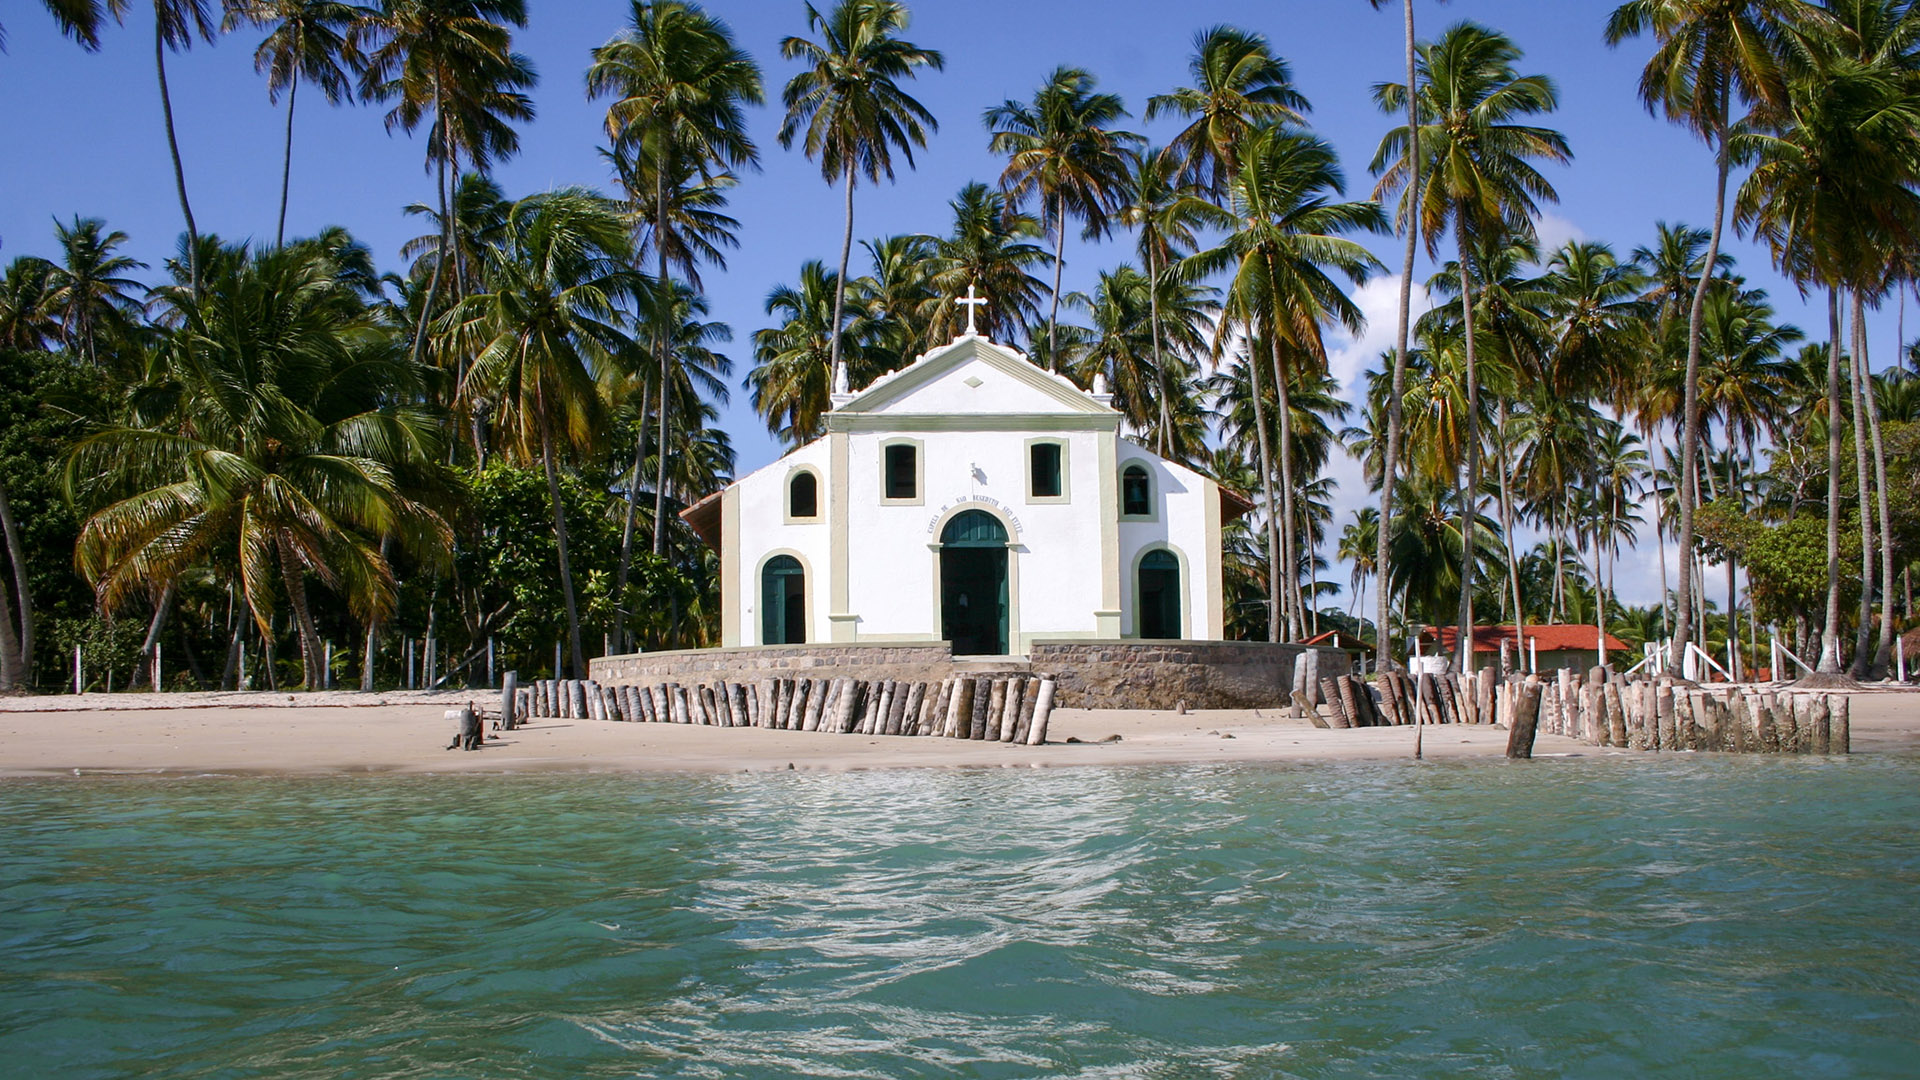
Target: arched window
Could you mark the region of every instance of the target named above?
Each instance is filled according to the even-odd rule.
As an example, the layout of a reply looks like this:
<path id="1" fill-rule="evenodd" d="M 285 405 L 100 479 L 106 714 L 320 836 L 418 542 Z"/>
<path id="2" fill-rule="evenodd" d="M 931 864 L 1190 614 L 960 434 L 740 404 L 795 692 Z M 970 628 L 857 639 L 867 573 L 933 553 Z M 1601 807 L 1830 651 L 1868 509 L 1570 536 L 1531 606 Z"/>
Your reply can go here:
<path id="1" fill-rule="evenodd" d="M 768 560 L 763 569 L 761 609 L 762 625 L 762 645 L 801 644 L 806 643 L 805 571 L 797 559 L 788 555 L 779 555 Z"/>
<path id="2" fill-rule="evenodd" d="M 1121 497 L 1123 515 L 1145 517 L 1152 515 L 1151 485 L 1149 475 L 1145 467 L 1138 464 L 1131 464 L 1126 467 L 1122 474 Z"/>
<path id="3" fill-rule="evenodd" d="M 1178 557 L 1164 549 L 1156 549 L 1145 554 L 1139 563 L 1137 599 L 1139 637 L 1151 639 L 1182 639 L 1180 571 Z"/>
<path id="4" fill-rule="evenodd" d="M 814 473 L 807 471 L 801 471 L 794 474 L 789 484 L 789 517 L 795 519 L 814 518 L 818 516 L 818 480 Z"/>

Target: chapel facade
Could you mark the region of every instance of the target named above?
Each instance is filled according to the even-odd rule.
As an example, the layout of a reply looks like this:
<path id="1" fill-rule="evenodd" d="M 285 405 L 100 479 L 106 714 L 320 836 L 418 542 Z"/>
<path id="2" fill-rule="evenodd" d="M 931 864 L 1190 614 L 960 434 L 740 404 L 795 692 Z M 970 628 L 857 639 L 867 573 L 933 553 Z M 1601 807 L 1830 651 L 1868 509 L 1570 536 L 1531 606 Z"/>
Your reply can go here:
<path id="1" fill-rule="evenodd" d="M 1250 508 L 1211 480 L 1120 436 L 1122 417 L 1104 393 L 1088 392 L 1032 363 L 1021 353 L 969 332 L 855 393 L 835 393 L 824 435 L 689 508 L 683 515 L 721 559 L 722 646 L 950 641 L 955 655 L 1023 656 L 1036 641 L 1147 639 L 1219 640 L 1223 637 L 1222 524 Z"/>

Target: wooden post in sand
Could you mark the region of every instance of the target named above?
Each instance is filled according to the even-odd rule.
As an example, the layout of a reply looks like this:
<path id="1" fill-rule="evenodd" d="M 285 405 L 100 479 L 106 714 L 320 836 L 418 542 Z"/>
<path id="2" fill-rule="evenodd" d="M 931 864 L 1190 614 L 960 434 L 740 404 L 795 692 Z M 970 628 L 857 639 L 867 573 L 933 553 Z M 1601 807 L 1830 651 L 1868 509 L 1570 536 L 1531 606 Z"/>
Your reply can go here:
<path id="1" fill-rule="evenodd" d="M 970 702 L 971 714 L 966 738 L 973 740 L 981 740 L 985 738 L 986 719 L 989 709 L 993 680 L 984 676 L 973 678 L 973 694 Z"/>
<path id="2" fill-rule="evenodd" d="M 1808 748 L 1809 753 L 1823 755 L 1830 753 L 1830 734 L 1831 712 L 1829 705 L 1830 698 L 1826 694 L 1809 698 L 1809 709 L 1811 736 Z"/>
<path id="3" fill-rule="evenodd" d="M 956 677 L 949 698 L 948 712 L 940 734 L 948 738 L 965 738 L 964 731 L 969 727 L 972 708 L 973 680 L 963 677 Z"/>
<path id="4" fill-rule="evenodd" d="M 1035 709 L 1026 741 L 1026 745 L 1043 745 L 1046 741 L 1047 729 L 1056 691 L 1056 681 L 1053 676 L 1043 675 L 1040 679 L 1040 687 L 1036 697 Z"/>
<path id="5" fill-rule="evenodd" d="M 1352 675 L 1343 674 L 1335 678 L 1335 696 L 1348 716 L 1350 724 L 1355 727 L 1367 726 L 1365 717 L 1361 712 Z"/>
<path id="6" fill-rule="evenodd" d="M 1673 751 L 1677 749 L 1675 689 L 1670 679 L 1663 678 L 1658 686 L 1656 702 L 1657 749 L 1663 751 Z"/>
<path id="7" fill-rule="evenodd" d="M 1519 686 L 1515 701 L 1512 725 L 1510 729 L 1506 756 L 1511 759 L 1530 759 L 1537 733 L 1538 721 L 1543 689 L 1537 676 L 1528 675 Z"/>

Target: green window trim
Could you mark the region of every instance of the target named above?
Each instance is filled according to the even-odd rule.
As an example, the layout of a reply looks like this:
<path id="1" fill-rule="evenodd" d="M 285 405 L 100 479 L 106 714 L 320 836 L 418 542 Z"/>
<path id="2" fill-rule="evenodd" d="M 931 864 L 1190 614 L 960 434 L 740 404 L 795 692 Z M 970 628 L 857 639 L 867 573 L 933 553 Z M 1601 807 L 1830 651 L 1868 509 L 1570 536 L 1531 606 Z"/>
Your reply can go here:
<path id="1" fill-rule="evenodd" d="M 783 523 L 817 523 L 824 520 L 821 479 L 818 470 L 810 466 L 799 466 L 788 472 L 783 499 Z M 804 492 L 811 507 L 809 512 L 800 512 L 806 508 L 802 503 L 803 487 L 809 489 Z"/>
<path id="2" fill-rule="evenodd" d="M 1157 521 L 1159 517 L 1156 497 L 1157 491 L 1152 469 L 1144 463 L 1136 459 L 1122 463 L 1119 487 L 1120 519 L 1124 521 Z"/>
<path id="3" fill-rule="evenodd" d="M 1039 437 L 1027 439 L 1026 495 L 1028 504 L 1065 504 L 1070 502 L 1069 478 L 1070 474 L 1069 444 L 1063 439 Z M 1050 455 L 1053 459 L 1050 464 L 1053 484 L 1050 491 L 1040 482 L 1047 478 L 1043 473 L 1043 458 Z"/>
<path id="4" fill-rule="evenodd" d="M 881 442 L 879 450 L 879 492 L 881 504 L 889 506 L 918 506 L 924 504 L 925 482 L 925 459 L 924 446 L 920 439 L 894 438 Z M 911 493 L 905 493 L 907 483 L 911 483 Z"/>

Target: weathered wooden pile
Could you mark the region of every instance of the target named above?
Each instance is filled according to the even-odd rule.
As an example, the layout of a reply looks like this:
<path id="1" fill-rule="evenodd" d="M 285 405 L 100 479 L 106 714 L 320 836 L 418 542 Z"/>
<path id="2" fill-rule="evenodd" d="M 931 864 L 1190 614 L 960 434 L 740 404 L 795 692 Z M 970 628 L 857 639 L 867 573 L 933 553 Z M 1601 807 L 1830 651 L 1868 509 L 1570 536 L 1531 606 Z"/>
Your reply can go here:
<path id="1" fill-rule="evenodd" d="M 1467 676 L 1387 672 L 1372 686 L 1346 675 L 1321 680 L 1320 687 L 1329 715 L 1323 720 L 1298 690 L 1293 701 L 1317 724 L 1338 728 L 1414 724 L 1501 724 L 1510 731 L 1509 753 L 1529 757 L 1536 731 L 1573 738 L 1591 745 L 1650 751 L 1702 750 L 1747 753 L 1845 754 L 1850 752 L 1850 706 L 1844 695 L 1700 688 L 1679 684 L 1669 677 L 1628 679 L 1597 668 L 1583 679 L 1567 668 L 1547 675 L 1512 676 L 1502 681 L 1491 667 Z"/>
<path id="2" fill-rule="evenodd" d="M 767 679 L 752 683 L 722 682 L 685 686 L 675 683 L 604 686 L 592 680 L 540 680 L 523 689 L 520 712 L 535 717 L 760 728 L 874 735 L 930 736 L 1039 745 L 1044 744 L 1057 681 L 1050 675 L 1011 675 L 951 677 L 939 682 L 851 679 Z"/>

